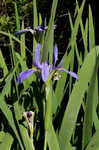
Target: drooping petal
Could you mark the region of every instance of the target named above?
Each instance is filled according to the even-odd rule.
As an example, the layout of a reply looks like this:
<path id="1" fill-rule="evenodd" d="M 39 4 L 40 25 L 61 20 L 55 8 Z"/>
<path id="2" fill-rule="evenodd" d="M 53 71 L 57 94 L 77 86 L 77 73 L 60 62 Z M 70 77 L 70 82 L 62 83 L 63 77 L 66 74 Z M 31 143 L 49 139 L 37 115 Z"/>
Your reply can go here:
<path id="1" fill-rule="evenodd" d="M 40 66 L 40 55 L 41 45 L 42 44 L 38 43 L 35 50 L 34 63 L 33 61 L 34 66 L 39 68 Z"/>
<path id="2" fill-rule="evenodd" d="M 42 71 L 41 73 L 42 79 L 45 83 L 48 79 L 51 72 L 51 69 L 49 65 L 45 62 L 43 62 L 42 65 L 42 70 L 41 68 Z"/>
<path id="3" fill-rule="evenodd" d="M 17 83 L 20 84 L 27 78 L 33 74 L 33 73 L 37 71 L 36 69 L 31 69 L 27 70 L 23 72 L 20 73 L 17 80 Z"/>
<path id="4" fill-rule="evenodd" d="M 15 36 L 19 35 L 29 32 L 31 32 L 33 35 L 35 31 L 30 28 L 26 29 L 20 30 L 14 34 Z"/>
<path id="5" fill-rule="evenodd" d="M 15 36 L 18 35 L 28 32 L 27 29 L 23 29 L 25 30 L 20 30 L 14 34 Z"/>
<path id="6" fill-rule="evenodd" d="M 30 28 L 27 30 L 33 34 L 35 33 L 35 30 L 34 30 Z"/>
<path id="7" fill-rule="evenodd" d="M 58 48 L 56 44 L 55 44 L 53 52 L 53 59 L 52 64 L 54 68 L 56 63 L 56 62 L 58 59 Z"/>
<path id="8" fill-rule="evenodd" d="M 70 74 L 70 75 L 78 80 L 79 80 L 79 79 L 76 73 L 66 70 L 63 68 L 57 68 L 57 70 L 66 72 L 66 73 Z"/>

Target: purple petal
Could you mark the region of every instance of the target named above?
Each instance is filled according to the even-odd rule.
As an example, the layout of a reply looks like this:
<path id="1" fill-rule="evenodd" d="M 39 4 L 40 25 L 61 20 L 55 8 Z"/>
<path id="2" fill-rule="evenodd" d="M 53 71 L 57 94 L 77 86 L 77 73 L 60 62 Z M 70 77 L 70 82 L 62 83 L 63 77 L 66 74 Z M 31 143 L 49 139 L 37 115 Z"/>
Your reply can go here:
<path id="1" fill-rule="evenodd" d="M 35 67 L 40 67 L 40 55 L 41 45 L 42 44 L 38 43 L 35 50 L 34 62 L 33 63 Z"/>
<path id="2" fill-rule="evenodd" d="M 37 31 L 41 31 L 42 32 L 43 31 L 42 26 L 38 26 L 34 29 Z"/>
<path id="3" fill-rule="evenodd" d="M 79 80 L 79 79 L 76 73 L 66 70 L 62 68 L 57 68 L 57 70 L 66 72 L 66 73 L 70 74 L 70 75 L 78 80 Z"/>
<path id="4" fill-rule="evenodd" d="M 33 74 L 33 73 L 37 71 L 36 69 L 31 69 L 27 70 L 23 72 L 20 73 L 17 80 L 17 83 L 20 84 L 27 78 Z"/>
<path id="5" fill-rule="evenodd" d="M 53 63 L 52 61 L 53 68 L 55 66 L 56 62 L 58 59 L 58 49 L 56 44 L 55 44 L 53 52 Z"/>
<path id="6" fill-rule="evenodd" d="M 20 35 L 24 33 L 31 32 L 33 35 L 35 31 L 30 28 L 27 29 L 21 30 L 20 30 L 13 35 L 17 36 L 15 35 Z"/>
<path id="7" fill-rule="evenodd" d="M 22 30 L 20 30 L 14 34 L 15 36 L 18 35 L 28 32 L 28 30 L 26 29 Z"/>
<path id="8" fill-rule="evenodd" d="M 32 111 L 28 111 L 30 112 L 27 112 L 27 116 L 29 119 L 32 115 Z"/>
<path id="9" fill-rule="evenodd" d="M 51 72 L 51 66 L 50 66 L 45 62 L 43 62 L 42 65 L 42 70 L 41 68 L 42 72 L 42 79 L 45 83 L 47 81 Z"/>
<path id="10" fill-rule="evenodd" d="M 30 28 L 27 30 L 33 34 L 35 33 L 35 30 L 34 30 Z"/>

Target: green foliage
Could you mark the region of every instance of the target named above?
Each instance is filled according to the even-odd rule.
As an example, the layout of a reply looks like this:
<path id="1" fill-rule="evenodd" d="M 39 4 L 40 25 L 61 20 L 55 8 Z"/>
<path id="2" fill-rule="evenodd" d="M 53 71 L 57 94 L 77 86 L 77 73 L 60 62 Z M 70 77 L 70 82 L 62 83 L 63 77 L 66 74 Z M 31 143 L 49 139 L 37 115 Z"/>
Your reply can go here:
<path id="1" fill-rule="evenodd" d="M 13 138 L 9 133 L 5 133 L 1 132 L 0 134 L 4 134 L 3 138 L 2 139 L 1 141 L 0 139 L 0 149 L 10 150 L 13 142 Z"/>
<path id="2" fill-rule="evenodd" d="M 4 13 L 4 15 L 0 17 L 0 30 L 3 30 L 8 31 L 9 27 L 10 22 L 13 26 L 13 23 L 11 21 L 9 16 L 6 16 Z"/>
<path id="3" fill-rule="evenodd" d="M 86 149 L 87 150 L 98 150 L 99 148 L 98 138 L 99 136 L 99 131 L 96 131 L 96 132 L 91 139 L 91 140 L 88 145 Z"/>
<path id="4" fill-rule="evenodd" d="M 60 72 L 61 78 L 57 81 L 51 80 L 48 85 L 42 82 L 40 78 L 37 78 L 34 74 L 27 79 L 20 85 L 17 84 L 17 78 L 20 72 L 28 69 L 27 60 L 27 52 L 29 52 L 29 55 L 33 58 L 34 53 L 37 42 L 33 36 L 33 51 L 29 50 L 26 45 L 26 38 L 24 34 L 17 37 L 8 32 L 4 32 L 3 28 L 7 28 L 6 23 L 3 21 L 8 18 L 1 16 L 1 29 L 0 34 L 5 36 L 9 38 L 10 46 L 10 53 L 11 67 L 9 70 L 5 61 L 4 56 L 0 49 L 0 66 L 3 70 L 3 76 L 0 81 L 3 86 L 0 95 L 0 149 L 4 149 L 8 150 L 12 149 L 19 150 L 19 149 L 26 150 L 69 150 L 75 150 L 79 149 L 86 150 L 98 150 L 99 148 L 98 140 L 99 134 L 99 119 L 98 110 L 99 106 L 98 101 L 98 73 L 97 75 L 99 64 L 99 46 L 95 46 L 95 34 L 92 14 L 91 7 L 88 7 L 89 13 L 84 25 L 82 17 L 84 10 L 85 0 L 83 1 L 80 7 L 77 1 L 76 5 L 75 18 L 74 21 L 70 13 L 69 13 L 68 17 L 70 22 L 71 36 L 68 44 L 61 61 L 65 60 L 64 61 L 64 68 L 77 72 L 80 80 L 76 81 L 63 72 Z M 54 32 L 53 28 L 58 0 L 54 0 L 52 4 L 51 14 L 48 26 L 48 30 L 44 31 L 43 35 L 41 39 L 42 49 L 41 54 L 42 58 L 41 61 L 48 60 L 49 55 L 49 65 L 52 61 L 52 54 L 54 43 Z M 26 24 L 29 24 L 25 20 L 21 20 L 19 8 L 20 6 L 14 3 L 15 13 L 15 18 L 16 30 L 24 29 Z M 29 125 L 27 121 L 26 121 L 22 113 L 31 111 L 31 110 L 35 112 L 34 121 L 32 125 L 33 129 L 33 138 L 31 141 L 30 134 Z M 38 14 L 36 0 L 33 0 L 33 29 L 41 23 L 41 14 Z M 18 4 L 26 3 L 26 1 L 20 0 Z M 78 36 L 80 32 L 81 38 L 81 43 Z M 6 5 L 12 1 L 5 1 Z M 78 46 L 81 44 L 82 46 Z M 17 48 L 16 43 L 18 46 Z M 5 123 L 4 118 L 6 121 Z"/>

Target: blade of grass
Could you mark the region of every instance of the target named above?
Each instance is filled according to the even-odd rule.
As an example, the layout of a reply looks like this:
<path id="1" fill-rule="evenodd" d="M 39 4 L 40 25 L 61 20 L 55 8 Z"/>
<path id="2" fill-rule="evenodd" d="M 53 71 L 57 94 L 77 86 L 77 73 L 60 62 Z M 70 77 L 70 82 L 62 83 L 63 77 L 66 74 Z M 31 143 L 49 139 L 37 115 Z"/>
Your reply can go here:
<path id="1" fill-rule="evenodd" d="M 78 62 L 79 66 L 81 65 L 81 61 L 77 47 L 77 44 L 75 40 L 75 50 Z M 72 19 L 70 13 L 68 13 L 69 15 L 69 19 L 72 32 L 74 29 Z"/>
<path id="2" fill-rule="evenodd" d="M 98 97 L 98 77 L 96 77 L 95 88 L 94 94 L 94 98 L 93 111 L 93 119 L 96 131 L 97 130 L 99 129 L 99 121 L 96 111 L 97 111 L 98 99 L 99 95 Z"/>
<path id="3" fill-rule="evenodd" d="M 86 101 L 85 109 L 84 118 L 83 129 L 82 144 L 82 150 L 84 150 L 84 149 L 90 140 L 92 135 L 92 131 L 93 119 L 93 106 L 94 100 L 95 100 L 93 96 L 94 94 L 95 88 L 96 74 L 97 70 L 96 72 L 96 68 L 95 66 L 94 70 L 90 84 L 88 89 L 88 93 Z"/>
<path id="4" fill-rule="evenodd" d="M 80 22 L 80 26 L 83 40 L 85 52 L 84 55 L 85 57 L 88 53 L 88 19 L 86 19 L 85 30 L 84 27 L 82 18 L 81 16 Z M 79 12 L 79 7 L 78 2 L 76 3 L 77 9 Z"/>
<path id="5" fill-rule="evenodd" d="M 11 44 L 11 52 L 10 50 L 11 54 L 10 52 L 11 60 L 12 67 L 14 67 L 17 61 L 16 59 L 14 46 L 11 35 L 10 34 L 9 32 L 10 46 Z"/>
<path id="6" fill-rule="evenodd" d="M 67 77 L 67 74 L 63 72 L 60 72 L 62 78 L 60 78 L 60 79 L 57 83 L 55 91 L 55 96 L 57 101 L 56 106 L 56 110 L 58 106 L 60 106 L 61 103 L 65 93 L 65 90 L 64 92 Z M 66 68 L 68 70 L 71 60 L 72 56 L 72 51 L 70 51 L 70 52 L 67 57 L 67 52 L 65 55 L 63 59 L 64 61 L 64 68 Z M 56 111 L 55 109 L 54 111 Z"/>
<path id="7" fill-rule="evenodd" d="M 12 37 L 9 32 L 9 36 L 11 48 L 10 54 L 11 56 L 10 55 L 12 67 L 14 67 L 15 66 L 17 62 L 17 58 L 16 58 L 14 44 L 12 38 Z M 16 74 L 14 74 L 14 77 L 15 87 L 17 95 L 17 97 L 19 92 L 18 91 L 18 87 L 16 79 L 16 75 L 19 75 L 18 74 L 18 68 L 16 71 Z"/>
<path id="8" fill-rule="evenodd" d="M 25 46 L 25 35 L 23 35 L 25 34 L 21 35 L 21 55 L 22 59 L 26 59 L 26 55 Z M 24 21 L 22 21 L 22 31 L 24 28 Z"/>
<path id="9" fill-rule="evenodd" d="M 95 47 L 95 34 L 94 29 L 93 20 L 92 13 L 90 5 L 89 6 L 89 50 L 93 50 L 91 49 Z"/>
<path id="10" fill-rule="evenodd" d="M 23 150 L 23 146 L 17 131 L 16 128 L 15 123 L 13 119 L 13 116 L 5 101 L 4 95 L 5 97 L 6 93 L 10 92 L 9 91 L 9 88 L 8 88 L 11 83 L 11 81 L 15 73 L 19 63 L 19 61 L 14 68 L 5 81 L 6 81 L 6 83 L 3 89 L 1 94 L 0 95 L 0 108 L 4 114 L 9 123 L 15 134 L 17 139 L 18 139 L 20 145 L 22 150 Z"/>
<path id="11" fill-rule="evenodd" d="M 38 25 L 38 18 L 37 11 L 36 0 L 33 0 L 33 26 L 35 29 Z"/>
<path id="12" fill-rule="evenodd" d="M 0 50 L 0 65 L 3 69 L 4 78 L 8 73 L 8 69 L 3 56 L 1 49 Z"/>
<path id="13" fill-rule="evenodd" d="M 74 48 L 76 41 L 76 36 L 78 32 L 78 28 L 80 23 L 80 21 L 82 14 L 85 2 L 85 0 L 82 2 L 82 4 L 78 12 L 78 14 L 74 25 L 70 41 L 68 45 L 67 50 L 72 46 L 72 48 Z M 55 94 L 58 100 L 57 106 L 59 106 L 64 95 L 63 96 L 64 92 L 65 85 L 66 79 L 66 75 L 64 73 L 60 73 L 62 74 L 62 79 L 59 80 L 56 86 Z M 67 51 L 65 54 L 63 58 L 64 62 L 64 68 L 68 69 L 69 67 L 69 66 L 71 59 L 72 53 L 71 50 L 68 56 L 67 55 Z M 76 52 L 78 60 L 79 58 L 79 63 L 82 63 L 82 61 L 78 54 L 77 50 Z M 71 24 L 72 26 L 72 21 L 70 16 L 69 15 Z M 61 90 L 60 88 L 61 86 Z"/>
<path id="14" fill-rule="evenodd" d="M 33 24 L 34 30 L 38 25 L 38 20 L 37 11 L 36 0 L 33 0 Z M 35 53 L 35 50 L 37 43 L 36 39 L 33 37 L 33 53 Z"/>
<path id="15" fill-rule="evenodd" d="M 0 51 L 0 66 L 3 70 L 3 78 L 5 78 L 8 74 L 8 69 L 3 56 L 2 53 L 1 49 Z M 6 95 L 7 97 L 9 93 L 10 96 L 11 90 L 11 85 L 9 85 L 9 91 L 10 92 L 6 93 Z"/>
<path id="16" fill-rule="evenodd" d="M 25 44 L 25 35 L 23 35 L 25 34 L 21 35 L 21 45 L 20 43 L 21 50 L 21 54 L 20 61 L 21 59 L 20 63 L 21 62 L 22 73 L 23 71 L 28 69 L 26 62 L 26 57 Z M 28 79 L 24 81 L 23 84 L 25 89 L 27 89 L 27 87 L 29 79 Z M 22 21 L 22 29 L 24 29 L 24 21 Z M 18 56 L 18 58 L 19 58 L 19 57 Z"/>
<path id="17" fill-rule="evenodd" d="M 18 12 L 17 6 L 16 2 L 14 2 L 15 10 L 15 14 L 16 18 L 15 16 L 16 20 L 16 31 L 19 31 L 20 29 L 20 22 Z"/>
<path id="18" fill-rule="evenodd" d="M 85 58 L 88 53 L 88 19 L 86 19 L 85 29 L 85 31 L 83 26 L 82 19 L 80 23 L 80 24 L 82 36 L 84 45 L 85 52 L 84 55 Z"/>
<path id="19" fill-rule="evenodd" d="M 56 10 L 57 5 L 58 1 L 59 0 L 54 0 L 52 4 L 51 15 L 50 20 L 48 26 L 48 28 L 45 39 L 42 51 L 42 56 L 41 61 L 47 61 L 48 59 L 48 51 L 49 53 L 49 63 L 52 64 L 52 60 L 53 48 L 54 38 L 53 40 L 54 36 L 53 34 L 54 34 L 53 24 L 54 26 L 54 21 Z"/>
<path id="20" fill-rule="evenodd" d="M 61 103 L 62 99 L 64 95 L 65 84 L 66 82 L 67 74 L 63 72 L 60 72 L 61 76 L 63 77 L 61 78 L 60 79 L 57 83 L 55 91 L 55 94 L 57 102 L 56 105 L 57 105 L 56 109 Z M 70 52 L 68 56 L 66 55 L 65 54 L 64 61 L 64 68 L 68 69 L 69 67 L 71 55 L 73 53 Z M 61 87 L 61 88 L 60 89 L 60 87 Z"/>
<path id="21" fill-rule="evenodd" d="M 47 132 L 48 140 L 48 142 L 49 150 L 55 150 L 53 149 L 57 150 L 60 150 L 58 140 L 53 127 L 52 122 L 50 122 L 49 129 Z"/>
<path id="22" fill-rule="evenodd" d="M 21 41 L 13 35 L 3 31 L 0 31 L 0 33 L 4 35 L 9 37 L 10 35 L 12 39 L 13 39 L 19 43 L 21 43 Z"/>
<path id="23" fill-rule="evenodd" d="M 67 105 L 65 113 L 63 119 L 61 127 L 59 134 L 60 148 L 63 150 L 68 150 L 68 144 L 70 141 L 71 137 L 73 133 L 74 128 L 76 123 L 76 121 L 80 107 L 82 103 L 85 91 L 88 89 L 88 83 L 90 83 L 94 70 L 96 63 L 96 51 L 93 49 L 87 56 L 81 69 L 79 75 L 79 81 L 77 82 L 76 83 L 73 89 L 69 99 L 68 105 Z"/>
<path id="24" fill-rule="evenodd" d="M 85 108 L 86 106 L 84 117 L 83 131 L 82 142 L 82 150 L 83 150 L 90 140 L 92 135 L 92 131 L 93 117 L 93 104 L 96 99 L 94 99 L 94 95 L 93 97 L 95 90 L 95 88 L 96 84 L 95 86 L 96 81 L 95 83 L 96 73 L 96 69 L 95 69 L 92 81 L 89 87 L 87 100 L 86 104 Z M 92 49 L 95 45 L 95 39 L 93 23 L 92 14 L 90 6 L 89 7 L 89 50 L 93 50 Z"/>
<path id="25" fill-rule="evenodd" d="M 68 48 L 66 49 L 68 49 L 72 46 L 70 45 L 74 45 L 76 40 L 77 32 L 78 34 L 78 29 L 80 22 L 83 11 L 85 2 L 85 0 L 83 0 L 83 1 L 79 10 L 78 9 L 78 14 L 75 21 L 74 26 L 74 30 L 72 32 L 71 38 L 69 44 L 68 43 Z"/>
<path id="26" fill-rule="evenodd" d="M 2 142 L 0 142 L 0 149 L 3 150 L 3 149 L 6 150 L 10 150 L 14 139 L 13 138 L 11 135 L 12 134 L 6 133 L 2 140 Z"/>
<path id="27" fill-rule="evenodd" d="M 98 141 L 99 137 L 99 131 L 98 129 L 91 139 L 88 145 L 85 150 L 99 150 L 99 139 Z"/>
<path id="28" fill-rule="evenodd" d="M 9 37 L 10 35 L 11 37 L 11 38 L 20 44 L 21 44 L 21 40 L 20 40 L 13 35 L 6 32 L 0 31 L 0 33 L 4 35 Z M 32 52 L 26 47 L 25 47 L 28 52 L 29 52 L 31 56 L 33 56 Z"/>

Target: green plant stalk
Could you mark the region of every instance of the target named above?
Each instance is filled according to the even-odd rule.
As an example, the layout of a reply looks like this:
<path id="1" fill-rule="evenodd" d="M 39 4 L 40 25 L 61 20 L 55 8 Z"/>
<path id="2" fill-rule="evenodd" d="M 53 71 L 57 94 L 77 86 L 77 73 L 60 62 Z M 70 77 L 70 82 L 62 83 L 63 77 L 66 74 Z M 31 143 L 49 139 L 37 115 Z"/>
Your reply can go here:
<path id="1" fill-rule="evenodd" d="M 33 28 L 36 28 L 38 25 L 38 17 L 37 13 L 36 0 L 33 0 Z M 35 38 L 33 36 L 33 53 L 35 53 L 35 50 L 37 42 Z"/>
<path id="2" fill-rule="evenodd" d="M 47 146 L 47 133 L 46 131 L 45 136 L 44 146 L 44 150 L 46 150 Z"/>
<path id="3" fill-rule="evenodd" d="M 16 26 L 17 30 L 16 28 L 17 31 L 20 30 L 20 22 L 19 18 L 17 5 L 15 1 L 14 3 L 15 9 L 16 22 Z"/>
<path id="4" fill-rule="evenodd" d="M 44 150 L 46 150 L 47 144 L 47 133 L 49 132 L 47 132 L 49 128 L 50 123 L 52 120 L 52 114 L 51 107 L 52 101 L 51 103 L 52 99 L 52 85 L 50 80 L 50 83 L 46 86 L 45 87 L 46 101 L 46 103 L 45 108 L 46 106 L 45 111 L 46 109 L 45 116 L 45 139 L 44 146 Z"/>

